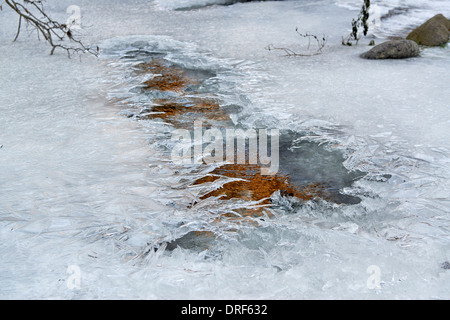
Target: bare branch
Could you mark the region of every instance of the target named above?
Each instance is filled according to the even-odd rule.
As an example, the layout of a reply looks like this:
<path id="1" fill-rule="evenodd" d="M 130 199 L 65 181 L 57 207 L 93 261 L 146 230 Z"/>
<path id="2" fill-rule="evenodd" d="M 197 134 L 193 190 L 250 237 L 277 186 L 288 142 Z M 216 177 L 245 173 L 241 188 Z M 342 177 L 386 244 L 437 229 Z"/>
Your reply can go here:
<path id="1" fill-rule="evenodd" d="M 14 41 L 18 40 L 22 26 L 22 20 L 23 20 L 37 31 L 38 37 L 42 36 L 48 42 L 51 47 L 51 56 L 58 47 L 66 51 L 69 57 L 74 53 L 89 53 L 98 56 L 98 49 L 94 50 L 84 45 L 83 41 L 74 38 L 73 33 L 69 27 L 54 20 L 47 15 L 44 10 L 42 0 L 23 0 L 24 4 L 14 0 L 5 0 L 6 4 L 19 15 L 19 22 L 17 32 Z M 70 41 L 70 45 L 66 43 Z"/>
<path id="2" fill-rule="evenodd" d="M 298 35 L 304 38 L 308 38 L 308 44 L 307 48 L 309 51 L 311 43 L 311 38 L 315 39 L 317 43 L 317 47 L 316 51 L 303 53 L 299 53 L 289 48 L 279 47 L 277 47 L 272 44 L 266 47 L 266 50 L 272 51 L 273 50 L 278 50 L 283 51 L 285 52 L 285 56 L 294 57 L 300 56 L 304 57 L 309 56 L 313 56 L 321 54 L 324 47 L 325 47 L 326 43 L 326 37 L 325 35 L 321 38 L 315 35 L 309 33 L 303 34 L 298 31 L 298 28 L 296 28 L 296 31 Z"/>
<path id="3" fill-rule="evenodd" d="M 20 33 L 21 26 L 22 20 L 22 16 L 19 16 L 19 20 L 17 33 L 13 41 L 15 42 L 17 40 Z"/>

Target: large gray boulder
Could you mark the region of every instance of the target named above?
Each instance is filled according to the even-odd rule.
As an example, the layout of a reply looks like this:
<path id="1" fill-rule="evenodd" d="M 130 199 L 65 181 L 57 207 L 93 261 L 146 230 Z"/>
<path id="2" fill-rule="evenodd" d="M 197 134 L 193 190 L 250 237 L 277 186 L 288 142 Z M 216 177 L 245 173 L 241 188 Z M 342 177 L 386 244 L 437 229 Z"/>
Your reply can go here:
<path id="1" fill-rule="evenodd" d="M 392 40 L 380 44 L 374 47 L 370 50 L 362 54 L 361 57 L 367 59 L 403 59 L 407 58 L 416 57 L 420 55 L 420 50 L 418 45 L 416 42 L 409 40 Z"/>
<path id="2" fill-rule="evenodd" d="M 427 46 L 440 46 L 448 42 L 450 37 L 450 20 L 449 20 L 441 14 L 438 14 L 430 19 L 420 26 L 411 32 L 407 37 L 408 40 L 412 40 L 420 45 Z"/>

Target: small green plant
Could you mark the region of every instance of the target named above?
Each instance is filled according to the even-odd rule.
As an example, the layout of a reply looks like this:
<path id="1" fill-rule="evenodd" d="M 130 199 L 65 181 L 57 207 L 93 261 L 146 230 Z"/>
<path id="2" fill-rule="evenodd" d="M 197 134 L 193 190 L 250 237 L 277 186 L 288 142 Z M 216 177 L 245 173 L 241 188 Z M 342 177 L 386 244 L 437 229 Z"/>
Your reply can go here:
<path id="1" fill-rule="evenodd" d="M 352 31 L 348 37 L 346 38 L 343 37 L 342 42 L 343 45 L 352 46 L 354 41 L 357 45 L 362 35 L 367 36 L 369 29 L 369 20 L 370 0 L 364 0 L 364 2 L 360 12 L 357 18 L 352 20 Z M 364 29 L 361 34 L 360 28 Z"/>

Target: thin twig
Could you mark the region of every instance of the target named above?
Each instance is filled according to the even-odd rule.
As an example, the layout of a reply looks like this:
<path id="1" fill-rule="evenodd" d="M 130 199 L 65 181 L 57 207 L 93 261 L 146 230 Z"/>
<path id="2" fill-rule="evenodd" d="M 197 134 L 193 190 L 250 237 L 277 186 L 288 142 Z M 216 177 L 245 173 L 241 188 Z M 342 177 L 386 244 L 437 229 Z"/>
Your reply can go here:
<path id="1" fill-rule="evenodd" d="M 304 38 L 308 38 L 308 44 L 307 48 L 309 51 L 311 43 L 311 38 L 315 39 L 317 43 L 317 50 L 313 52 L 301 53 L 296 52 L 293 50 L 289 48 L 281 47 L 277 47 L 272 44 L 268 45 L 265 50 L 278 50 L 283 51 L 285 52 L 285 56 L 294 57 L 302 56 L 302 57 L 318 55 L 322 53 L 322 51 L 326 44 L 326 36 L 324 35 L 321 40 L 318 36 L 309 33 L 303 34 L 298 31 L 297 27 L 295 31 L 296 31 L 298 35 Z"/>
<path id="2" fill-rule="evenodd" d="M 22 18 L 22 16 L 19 16 L 19 20 L 17 33 L 13 41 L 15 42 L 17 39 L 20 33 Z"/>

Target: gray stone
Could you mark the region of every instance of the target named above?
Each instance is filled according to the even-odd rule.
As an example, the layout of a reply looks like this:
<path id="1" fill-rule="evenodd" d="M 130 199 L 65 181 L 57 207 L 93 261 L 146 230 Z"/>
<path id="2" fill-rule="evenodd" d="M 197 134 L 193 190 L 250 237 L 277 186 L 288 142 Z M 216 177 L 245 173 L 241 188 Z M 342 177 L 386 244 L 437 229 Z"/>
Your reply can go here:
<path id="1" fill-rule="evenodd" d="M 411 32 L 407 37 L 408 40 L 412 40 L 420 45 L 427 46 L 441 46 L 449 41 L 450 33 L 450 20 L 449 20 L 441 14 L 438 14 Z"/>
<path id="2" fill-rule="evenodd" d="M 431 19 L 434 19 L 440 22 L 446 26 L 449 31 L 450 31 L 450 20 L 446 18 L 446 17 L 441 14 L 439 14 L 435 16 Z"/>
<path id="3" fill-rule="evenodd" d="M 392 40 L 380 44 L 374 47 L 370 50 L 362 54 L 361 57 L 367 59 L 403 59 L 407 58 L 416 57 L 420 55 L 420 50 L 418 45 L 416 42 L 409 40 Z"/>

